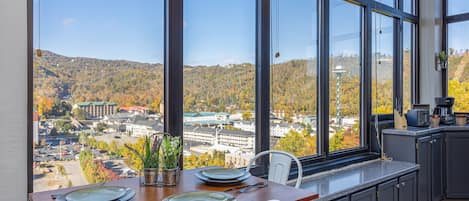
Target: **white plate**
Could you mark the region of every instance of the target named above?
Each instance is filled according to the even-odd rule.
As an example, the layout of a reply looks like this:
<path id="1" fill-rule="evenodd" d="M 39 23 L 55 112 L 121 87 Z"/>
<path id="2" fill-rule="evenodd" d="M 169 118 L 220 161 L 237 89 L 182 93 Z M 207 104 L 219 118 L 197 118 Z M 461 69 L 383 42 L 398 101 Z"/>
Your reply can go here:
<path id="1" fill-rule="evenodd" d="M 230 180 L 221 180 L 211 179 L 205 176 L 198 172 L 194 174 L 196 177 L 207 184 L 214 185 L 231 185 L 238 184 L 244 181 L 250 177 L 252 175 L 249 173 L 247 172 L 246 171 L 244 175 L 238 178 Z"/>
<path id="2" fill-rule="evenodd" d="M 212 169 L 208 169 L 200 171 L 200 172 L 202 175 L 211 179 L 222 180 L 233 180 L 241 177 L 245 175 L 246 172 L 238 169 L 224 168 L 214 168 Z"/>
<path id="3" fill-rule="evenodd" d="M 64 195 L 65 200 L 70 201 L 109 201 L 116 200 L 122 197 L 128 193 L 127 188 L 123 187 L 103 186 L 101 187 L 94 187 L 86 188 L 70 192 Z"/>
<path id="4" fill-rule="evenodd" d="M 229 201 L 236 201 L 234 197 L 232 195 L 225 193 L 221 192 L 201 191 L 196 191 L 192 192 L 182 193 L 180 194 L 171 196 L 164 199 L 162 200 L 165 201 Z"/>

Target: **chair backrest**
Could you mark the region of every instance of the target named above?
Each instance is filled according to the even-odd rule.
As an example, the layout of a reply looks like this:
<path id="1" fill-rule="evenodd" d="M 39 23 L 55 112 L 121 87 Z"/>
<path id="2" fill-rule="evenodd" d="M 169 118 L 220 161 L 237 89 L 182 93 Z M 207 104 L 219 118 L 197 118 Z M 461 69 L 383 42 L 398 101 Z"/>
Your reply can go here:
<path id="1" fill-rule="evenodd" d="M 297 163 L 298 169 L 298 176 L 295 188 L 299 188 L 301 184 L 302 178 L 302 174 L 303 172 L 301 164 L 297 158 L 291 154 L 286 152 L 274 150 L 270 150 L 259 153 L 249 162 L 246 171 L 250 171 L 252 165 L 254 165 L 256 160 L 261 157 L 265 155 L 270 155 L 270 163 L 268 176 L 268 180 L 274 182 L 286 185 L 291 167 L 291 161 L 293 160 Z"/>

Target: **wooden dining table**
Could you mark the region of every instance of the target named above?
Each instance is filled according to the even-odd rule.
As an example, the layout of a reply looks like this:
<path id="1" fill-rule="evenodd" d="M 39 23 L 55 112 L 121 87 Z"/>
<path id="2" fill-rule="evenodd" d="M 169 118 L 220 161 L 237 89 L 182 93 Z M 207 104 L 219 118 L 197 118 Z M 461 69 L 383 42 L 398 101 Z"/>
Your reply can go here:
<path id="1" fill-rule="evenodd" d="M 133 201 L 161 201 L 165 198 L 174 195 L 186 192 L 199 191 L 213 191 L 222 192 L 226 190 L 265 181 L 265 179 L 253 176 L 242 183 L 234 186 L 211 186 L 204 183 L 195 176 L 195 173 L 202 169 L 182 170 L 178 185 L 172 187 L 140 186 L 140 178 L 130 178 L 111 181 L 104 184 L 94 184 L 83 186 L 67 188 L 56 190 L 32 193 L 30 196 L 32 201 L 53 201 L 50 195 L 65 194 L 71 191 L 88 187 L 99 185 L 128 187 L 136 191 L 136 195 Z M 267 181 L 268 185 L 263 188 L 254 189 L 244 193 L 240 193 L 236 191 L 230 192 L 235 196 L 237 201 L 267 201 L 271 200 L 280 201 L 308 201 L 317 199 L 319 196 L 303 189 L 297 189 L 290 186 L 278 184 L 273 182 Z"/>

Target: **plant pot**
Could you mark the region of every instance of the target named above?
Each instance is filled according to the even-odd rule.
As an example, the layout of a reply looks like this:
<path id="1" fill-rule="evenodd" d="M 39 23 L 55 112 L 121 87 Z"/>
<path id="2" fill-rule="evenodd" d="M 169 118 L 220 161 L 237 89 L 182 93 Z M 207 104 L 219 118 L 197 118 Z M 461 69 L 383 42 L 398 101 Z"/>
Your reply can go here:
<path id="1" fill-rule="evenodd" d="M 156 185 L 158 180 L 158 168 L 144 168 L 143 173 L 143 185 Z"/>
<path id="2" fill-rule="evenodd" d="M 431 127 L 434 128 L 439 127 L 440 123 L 440 117 L 438 116 L 432 116 L 431 119 Z"/>
<path id="3" fill-rule="evenodd" d="M 163 169 L 162 172 L 162 182 L 164 186 L 175 186 L 178 184 L 179 176 L 179 172 L 180 174 L 179 168 L 175 168 L 173 169 Z"/>
<path id="4" fill-rule="evenodd" d="M 455 115 L 456 121 L 456 125 L 461 126 L 465 126 L 467 122 L 467 115 L 465 114 L 457 114 Z"/>

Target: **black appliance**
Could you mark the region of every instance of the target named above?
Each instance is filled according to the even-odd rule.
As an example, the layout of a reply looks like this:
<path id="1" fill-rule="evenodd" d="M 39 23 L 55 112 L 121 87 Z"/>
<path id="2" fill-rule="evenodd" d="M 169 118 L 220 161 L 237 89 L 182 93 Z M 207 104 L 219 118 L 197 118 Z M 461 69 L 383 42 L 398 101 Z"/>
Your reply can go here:
<path id="1" fill-rule="evenodd" d="M 412 109 L 407 112 L 406 117 L 408 126 L 419 127 L 428 127 L 430 124 L 430 105 L 426 104 L 414 104 L 413 106 L 412 104 Z"/>
<path id="2" fill-rule="evenodd" d="M 454 97 L 437 97 L 435 98 L 436 106 L 433 113 L 435 115 L 439 115 L 440 117 L 440 122 L 441 124 L 450 125 L 455 123 L 455 117 L 453 112 L 452 107 L 454 104 Z"/>

